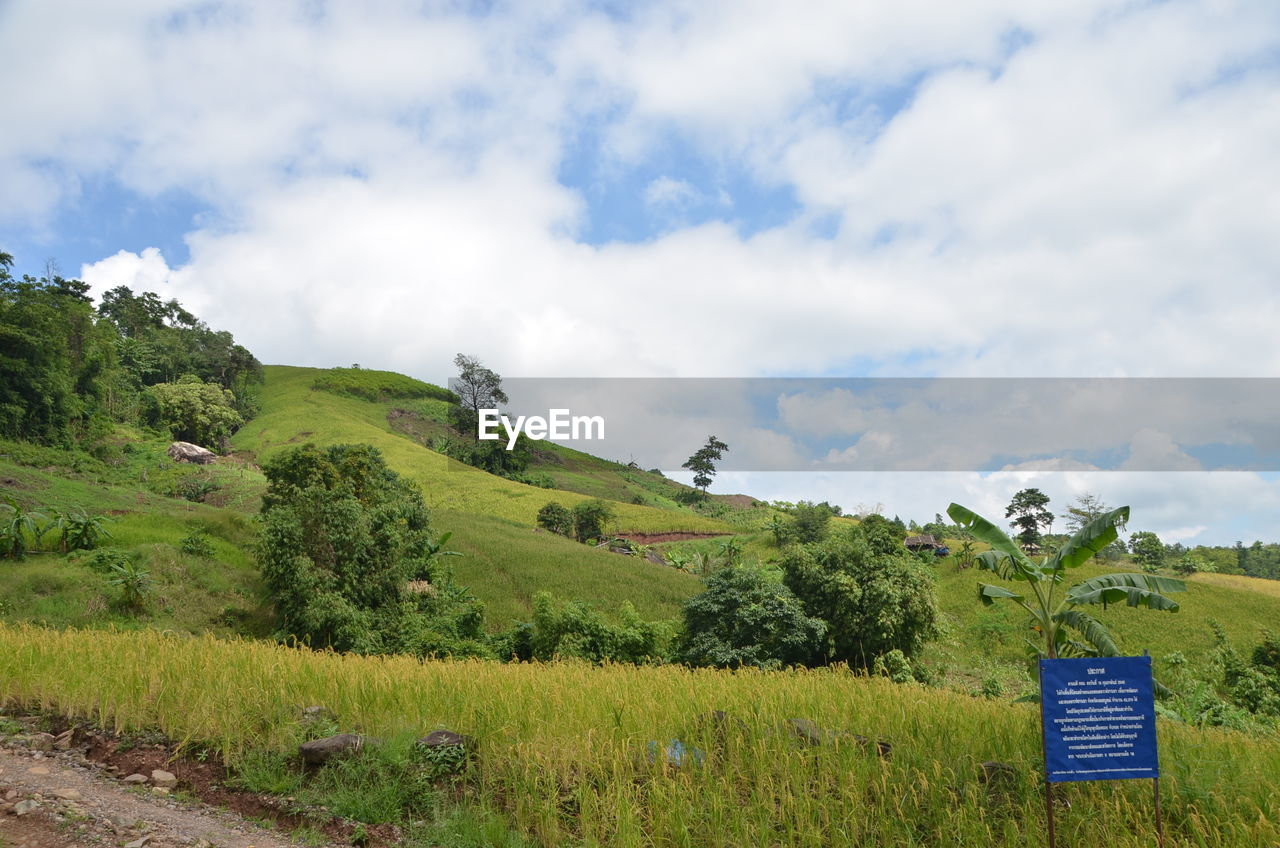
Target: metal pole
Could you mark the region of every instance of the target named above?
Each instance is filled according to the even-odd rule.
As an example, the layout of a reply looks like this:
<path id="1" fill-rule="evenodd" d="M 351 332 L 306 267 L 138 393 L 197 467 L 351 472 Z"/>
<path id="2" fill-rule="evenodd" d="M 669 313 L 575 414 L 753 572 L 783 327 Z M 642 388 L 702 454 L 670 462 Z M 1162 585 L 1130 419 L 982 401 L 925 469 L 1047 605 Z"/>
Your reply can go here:
<path id="1" fill-rule="evenodd" d="M 1054 802 L 1051 782 L 1049 778 L 1047 758 L 1047 740 L 1044 715 L 1045 703 L 1043 679 L 1043 667 L 1038 664 L 1038 673 L 1040 688 L 1040 712 L 1042 735 L 1042 752 L 1045 759 L 1045 790 L 1048 836 L 1048 848 L 1056 848 L 1056 841 L 1054 815 Z"/>
<path id="2" fill-rule="evenodd" d="M 1155 817 L 1158 840 L 1158 848 L 1164 848 L 1165 842 L 1163 828 L 1159 786 L 1159 778 L 1153 778 L 1154 795 Z"/>
<path id="3" fill-rule="evenodd" d="M 1046 776 L 1045 785 L 1045 793 L 1047 814 L 1048 836 L 1048 840 L 1049 848 L 1056 848 L 1055 824 L 1054 819 L 1054 801 L 1052 789 L 1052 784 Z M 1163 848 L 1163 842 L 1160 847 Z"/>

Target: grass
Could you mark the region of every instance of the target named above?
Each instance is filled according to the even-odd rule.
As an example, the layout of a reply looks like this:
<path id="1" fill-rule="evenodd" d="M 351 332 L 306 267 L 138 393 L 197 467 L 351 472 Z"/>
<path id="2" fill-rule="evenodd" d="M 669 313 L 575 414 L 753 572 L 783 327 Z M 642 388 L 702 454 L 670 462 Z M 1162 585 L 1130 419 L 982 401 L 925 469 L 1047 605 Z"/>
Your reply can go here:
<path id="1" fill-rule="evenodd" d="M 315 703 L 331 708 L 343 727 L 394 741 L 443 725 L 478 739 L 477 761 L 459 788 L 470 802 L 501 813 L 501 822 L 541 845 L 692 846 L 767 845 L 891 846 L 910 845 L 1027 845 L 1045 841 L 1036 709 L 855 676 L 841 670 L 737 673 L 657 667 L 421 662 L 406 658 L 361 658 L 208 638 L 181 638 L 158 633 L 68 632 L 0 626 L 0 697 L 99 721 L 122 731 L 155 726 L 177 740 L 212 745 L 234 764 L 268 752 L 288 753 L 303 736 L 300 707 Z M 1171 844 L 1218 848 L 1272 845 L 1278 838 L 1280 739 L 1194 729 L 1159 723 L 1165 820 Z M 1058 813 L 1059 834 L 1071 844 L 1125 847 L 1154 844 L 1149 783 L 1111 782 L 1063 786 L 1071 805 Z M 893 757 L 883 760 L 856 743 L 803 747 L 784 724 L 792 716 L 894 742 Z M 1009 762 L 1017 776 L 1005 789 L 995 790 L 977 779 L 981 761 Z M 701 765 L 677 767 L 658 754 L 674 738 L 705 753 Z M 717 708 L 734 717 L 723 734 L 700 718 Z"/>
<path id="2" fill-rule="evenodd" d="M 233 437 L 233 446 L 264 459 L 286 447 L 310 441 L 323 445 L 346 442 L 371 444 L 380 449 L 391 467 L 420 485 L 430 508 L 488 515 L 534 527 L 537 510 L 553 498 L 570 507 L 588 498 L 575 492 L 552 491 L 506 480 L 448 459 L 400 433 L 387 421 L 394 404 L 376 403 L 313 390 L 311 386 L 323 370 L 269 365 L 260 398 L 262 412 Z M 732 526 L 687 510 L 662 509 L 628 503 L 616 503 L 618 529 L 636 532 L 732 532 Z"/>
<path id="3" fill-rule="evenodd" d="M 548 591 L 559 598 L 590 601 L 609 617 L 623 600 L 630 600 L 644 619 L 678 618 L 683 602 L 703 588 L 700 581 L 691 575 L 635 557 L 625 556 L 591 548 L 558 536 L 488 516 L 441 510 L 432 515 L 435 523 L 454 532 L 447 546 L 465 554 L 449 561 L 459 581 L 486 603 L 486 622 L 491 629 L 501 629 L 530 618 L 534 596 L 540 591 Z"/>

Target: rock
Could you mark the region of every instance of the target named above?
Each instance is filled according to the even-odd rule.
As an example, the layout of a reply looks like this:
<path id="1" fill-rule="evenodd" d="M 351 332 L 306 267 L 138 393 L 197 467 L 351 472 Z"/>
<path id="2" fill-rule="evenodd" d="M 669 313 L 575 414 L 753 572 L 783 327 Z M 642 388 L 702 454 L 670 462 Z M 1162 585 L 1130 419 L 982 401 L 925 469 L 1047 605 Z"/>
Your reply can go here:
<path id="1" fill-rule="evenodd" d="M 47 752 L 54 750 L 55 738 L 52 734 L 40 732 L 30 736 L 30 747 L 35 750 Z"/>
<path id="2" fill-rule="evenodd" d="M 177 780 L 176 776 L 169 772 L 161 769 L 156 769 L 151 772 L 150 779 L 155 786 L 160 788 L 171 789 L 177 785 Z"/>
<path id="3" fill-rule="evenodd" d="M 134 773 L 123 778 L 122 782 L 131 785 L 141 785 L 148 782 L 148 776 L 138 773 Z"/>
<path id="4" fill-rule="evenodd" d="M 40 776 L 46 776 L 51 773 L 49 768 L 42 766 L 35 766 L 27 769 L 27 773 L 30 774 Z"/>
<path id="5" fill-rule="evenodd" d="M 645 551 L 644 558 L 652 564 L 667 566 L 669 563 L 662 554 L 654 550 Z"/>
<path id="6" fill-rule="evenodd" d="M 801 718 L 792 718 L 787 721 L 787 725 L 794 735 L 810 745 L 817 746 L 830 742 L 833 738 L 833 734 L 812 720 Z"/>
<path id="7" fill-rule="evenodd" d="M 81 793 L 77 790 L 73 788 L 61 788 L 53 791 L 53 796 L 61 800 L 72 801 L 82 799 Z"/>
<path id="8" fill-rule="evenodd" d="M 165 796 L 170 794 L 172 788 L 165 786 L 152 786 L 151 791 L 152 795 Z"/>
<path id="9" fill-rule="evenodd" d="M 431 732 L 417 740 L 417 746 L 426 749 L 453 747 L 461 747 L 465 749 L 472 747 L 473 740 L 466 736 L 444 729 L 440 729 Z"/>
<path id="10" fill-rule="evenodd" d="M 338 756 L 358 752 L 367 744 L 372 742 L 359 735 L 343 733 L 303 743 L 299 747 L 299 752 L 304 762 L 313 765 L 321 765 Z"/>
<path id="11" fill-rule="evenodd" d="M 18 793 L 16 789 L 9 789 L 5 794 L 4 799 L 7 801 L 12 801 L 18 797 Z"/>
<path id="12" fill-rule="evenodd" d="M 14 805 L 13 812 L 15 816 L 22 816 L 38 810 L 40 806 L 39 802 L 32 800 L 23 800 Z"/>
<path id="13" fill-rule="evenodd" d="M 122 848 L 144 848 L 151 840 L 151 836 L 144 836 L 125 844 Z"/>
<path id="14" fill-rule="evenodd" d="M 215 453 L 207 449 L 191 443 L 178 441 L 171 444 L 166 453 L 177 462 L 188 462 L 198 464 L 208 464 L 214 462 L 217 457 Z"/>

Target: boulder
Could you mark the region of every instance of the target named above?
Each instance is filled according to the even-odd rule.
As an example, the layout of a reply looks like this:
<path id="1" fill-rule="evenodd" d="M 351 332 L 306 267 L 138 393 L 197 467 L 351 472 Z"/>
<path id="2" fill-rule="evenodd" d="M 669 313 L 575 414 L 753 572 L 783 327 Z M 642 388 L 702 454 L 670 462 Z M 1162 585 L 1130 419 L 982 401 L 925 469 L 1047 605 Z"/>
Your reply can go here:
<path id="1" fill-rule="evenodd" d="M 169 789 L 171 789 L 177 785 L 177 780 L 176 776 L 166 770 L 156 769 L 151 772 L 150 779 L 154 786 Z"/>
<path id="2" fill-rule="evenodd" d="M 214 462 L 217 457 L 215 453 L 203 447 L 191 443 L 178 441 L 171 444 L 166 453 L 177 462 L 188 462 L 198 464 L 208 464 Z"/>
<path id="3" fill-rule="evenodd" d="M 416 745 L 423 749 L 430 749 L 452 747 L 459 747 L 469 751 L 473 746 L 473 740 L 469 737 L 444 729 L 439 729 L 431 732 L 417 740 Z"/>
<path id="4" fill-rule="evenodd" d="M 835 735 L 811 720 L 802 718 L 792 718 L 787 721 L 786 725 L 794 735 L 809 745 L 818 746 L 832 741 Z"/>
<path id="5" fill-rule="evenodd" d="M 139 785 L 146 784 L 148 780 L 147 776 L 140 773 L 133 773 L 123 778 L 122 782 L 128 785 Z"/>
<path id="6" fill-rule="evenodd" d="M 365 745 L 374 742 L 359 735 L 344 733 L 302 743 L 299 747 L 299 752 L 304 763 L 312 765 L 322 765 L 337 757 L 349 754 L 358 753 Z"/>

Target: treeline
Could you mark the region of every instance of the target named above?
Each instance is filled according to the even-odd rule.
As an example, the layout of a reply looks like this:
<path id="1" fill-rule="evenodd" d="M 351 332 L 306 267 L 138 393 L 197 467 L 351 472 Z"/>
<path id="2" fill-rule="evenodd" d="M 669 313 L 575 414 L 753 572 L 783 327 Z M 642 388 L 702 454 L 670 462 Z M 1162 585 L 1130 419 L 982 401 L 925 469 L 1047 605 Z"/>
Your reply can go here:
<path id="1" fill-rule="evenodd" d="M 136 294 L 122 285 L 106 293 L 95 308 L 86 283 L 53 274 L 44 278 L 12 277 L 13 256 L 0 251 L 0 437 L 70 447 L 95 448 L 116 423 L 163 427 L 173 436 L 215 448 L 257 410 L 252 387 L 262 381 L 262 364 L 227 331 L 215 331 L 173 299 L 165 301 L 152 291 Z"/>

